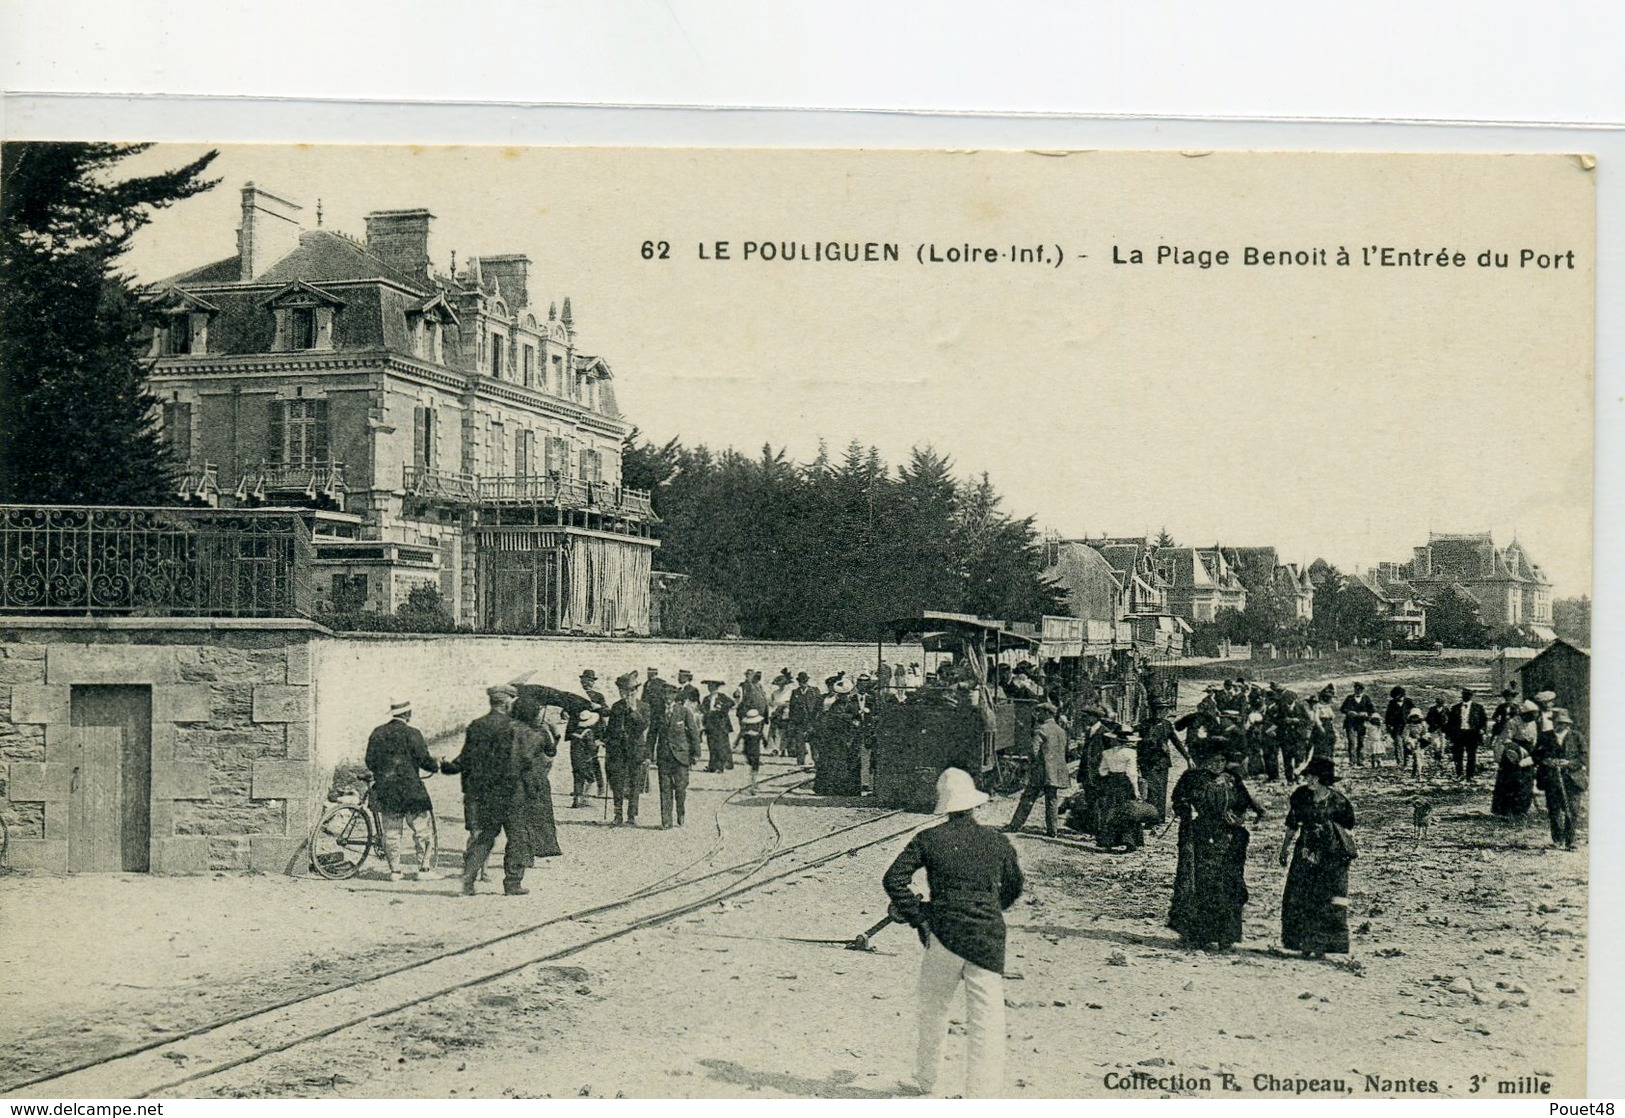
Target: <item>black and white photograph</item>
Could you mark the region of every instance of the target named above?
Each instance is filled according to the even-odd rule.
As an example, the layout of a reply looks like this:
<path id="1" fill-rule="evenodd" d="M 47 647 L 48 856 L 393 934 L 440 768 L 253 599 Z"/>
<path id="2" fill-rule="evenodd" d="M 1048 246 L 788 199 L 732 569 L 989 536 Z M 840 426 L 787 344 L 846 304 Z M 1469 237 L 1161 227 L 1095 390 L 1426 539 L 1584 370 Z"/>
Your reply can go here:
<path id="1" fill-rule="evenodd" d="M 0 1096 L 35 1099 L 1569 1098 L 1586 1092 L 1597 158 L 1589 154 L 123 143 L 11 140 L 0 147 Z"/>

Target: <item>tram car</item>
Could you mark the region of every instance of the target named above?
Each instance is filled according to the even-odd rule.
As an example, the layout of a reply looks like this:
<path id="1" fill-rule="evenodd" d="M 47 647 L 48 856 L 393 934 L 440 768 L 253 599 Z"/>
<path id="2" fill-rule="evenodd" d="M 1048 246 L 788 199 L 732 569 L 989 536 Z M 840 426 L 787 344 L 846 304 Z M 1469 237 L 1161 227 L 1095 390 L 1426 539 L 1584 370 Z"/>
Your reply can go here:
<path id="1" fill-rule="evenodd" d="M 1000 756 L 1018 754 L 1017 743 L 1030 740 L 1033 701 L 1006 698 L 993 681 L 997 664 L 1007 655 L 1031 655 L 1038 645 L 1036 638 L 1008 630 L 999 623 L 961 614 L 928 612 L 883 623 L 878 638 L 883 661 L 885 644 L 919 643 L 927 655 L 929 669 L 921 685 L 911 689 L 894 688 L 883 695 L 870 711 L 873 724 L 871 786 L 876 805 L 930 813 L 934 806 L 936 779 L 945 768 L 958 767 L 970 773 L 984 789 L 994 789 L 1000 781 Z"/>

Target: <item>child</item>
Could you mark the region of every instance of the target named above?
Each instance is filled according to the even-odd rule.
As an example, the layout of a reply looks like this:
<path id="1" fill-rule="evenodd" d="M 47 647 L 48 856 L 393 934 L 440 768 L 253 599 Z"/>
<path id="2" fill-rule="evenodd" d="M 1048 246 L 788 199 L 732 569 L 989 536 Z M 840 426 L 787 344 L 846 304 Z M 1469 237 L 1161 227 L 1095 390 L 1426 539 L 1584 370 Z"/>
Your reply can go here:
<path id="1" fill-rule="evenodd" d="M 750 783 L 753 787 L 758 779 L 764 732 L 765 720 L 761 712 L 752 707 L 744 711 L 740 719 L 740 743 L 750 771 Z"/>
<path id="2" fill-rule="evenodd" d="M 596 786 L 602 778 L 598 762 L 598 745 L 595 734 L 599 718 L 596 712 L 589 710 L 580 713 L 576 720 L 576 727 L 568 734 L 572 766 L 573 788 L 572 808 L 583 808 L 587 806 L 587 790 L 589 786 Z"/>

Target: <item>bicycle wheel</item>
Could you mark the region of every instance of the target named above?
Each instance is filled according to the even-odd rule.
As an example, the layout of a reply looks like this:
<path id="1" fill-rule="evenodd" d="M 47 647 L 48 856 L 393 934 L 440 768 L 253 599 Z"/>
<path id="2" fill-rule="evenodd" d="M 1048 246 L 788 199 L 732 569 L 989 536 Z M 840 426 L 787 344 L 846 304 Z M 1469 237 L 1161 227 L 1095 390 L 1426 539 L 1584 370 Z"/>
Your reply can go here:
<path id="1" fill-rule="evenodd" d="M 354 805 L 342 804 L 328 809 L 312 832 L 310 843 L 311 866 L 321 877 L 336 880 L 354 877 L 370 855 L 374 837 L 374 828 L 368 812 Z"/>

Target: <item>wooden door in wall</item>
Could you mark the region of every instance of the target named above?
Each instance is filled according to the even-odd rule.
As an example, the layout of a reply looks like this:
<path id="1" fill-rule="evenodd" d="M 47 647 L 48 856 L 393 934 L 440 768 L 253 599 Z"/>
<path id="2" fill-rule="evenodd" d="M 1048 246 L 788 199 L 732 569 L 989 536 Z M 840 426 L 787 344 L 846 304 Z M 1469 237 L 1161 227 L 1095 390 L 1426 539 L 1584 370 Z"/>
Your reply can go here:
<path id="1" fill-rule="evenodd" d="M 68 848 L 69 870 L 80 872 L 145 872 L 150 869 L 151 693 L 147 686 L 97 686 L 73 686 L 71 694 L 71 719 L 74 756 L 70 785 Z"/>

